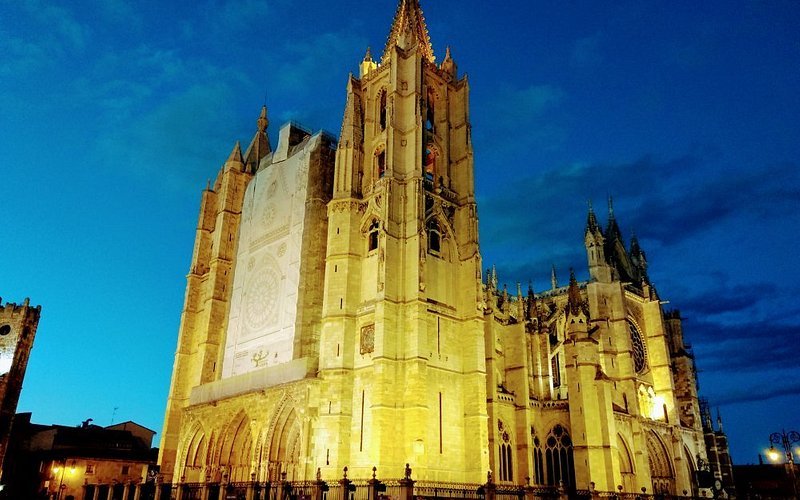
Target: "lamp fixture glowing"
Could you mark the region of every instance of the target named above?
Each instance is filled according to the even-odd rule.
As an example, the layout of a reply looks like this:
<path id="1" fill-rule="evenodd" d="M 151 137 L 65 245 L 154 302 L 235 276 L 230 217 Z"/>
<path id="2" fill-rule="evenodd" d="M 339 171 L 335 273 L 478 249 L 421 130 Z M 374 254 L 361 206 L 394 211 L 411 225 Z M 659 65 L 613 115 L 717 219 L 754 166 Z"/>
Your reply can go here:
<path id="1" fill-rule="evenodd" d="M 774 462 L 777 462 L 780 456 L 780 455 L 776 449 L 772 445 L 767 452 L 768 459 Z"/>

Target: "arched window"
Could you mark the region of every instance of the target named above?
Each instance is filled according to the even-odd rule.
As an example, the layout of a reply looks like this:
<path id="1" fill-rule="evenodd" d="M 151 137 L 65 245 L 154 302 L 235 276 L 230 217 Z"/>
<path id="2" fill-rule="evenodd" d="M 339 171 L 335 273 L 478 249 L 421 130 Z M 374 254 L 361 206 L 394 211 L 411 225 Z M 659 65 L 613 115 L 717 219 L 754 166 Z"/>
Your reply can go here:
<path id="1" fill-rule="evenodd" d="M 372 251 L 378 249 L 378 236 L 379 224 L 377 220 L 374 220 L 370 226 L 368 232 L 368 251 Z"/>
<path id="2" fill-rule="evenodd" d="M 547 464 L 547 484 L 554 485 L 558 485 L 561 480 L 567 486 L 575 486 L 575 476 L 573 452 L 573 446 L 569 434 L 561 425 L 557 424 L 551 431 L 547 437 L 546 444 L 545 456 Z"/>
<path id="3" fill-rule="evenodd" d="M 646 369 L 647 365 L 646 349 L 641 336 L 637 328 L 632 321 L 628 320 L 629 331 L 631 343 L 631 353 L 633 360 L 636 373 L 641 373 Z"/>
<path id="4" fill-rule="evenodd" d="M 555 354 L 551 359 L 551 376 L 553 388 L 558 388 L 561 386 L 560 367 L 559 358 L 559 354 Z"/>
<path id="5" fill-rule="evenodd" d="M 428 144 L 425 149 L 425 155 L 423 165 L 423 174 L 425 178 L 430 181 L 434 180 L 436 169 L 436 162 L 438 155 L 437 149 L 430 144 Z"/>
<path id="6" fill-rule="evenodd" d="M 434 132 L 435 122 L 435 95 L 433 89 L 429 88 L 427 95 L 427 111 L 426 115 L 425 128 L 427 131 Z"/>
<path id="7" fill-rule="evenodd" d="M 431 219 L 427 225 L 428 252 L 439 255 L 441 252 L 441 230 L 438 223 L 435 219 Z"/>
<path id="8" fill-rule="evenodd" d="M 532 428 L 533 446 L 534 484 L 544 484 L 544 469 L 542 449 L 540 439 L 536 435 Z"/>
<path id="9" fill-rule="evenodd" d="M 498 426 L 500 433 L 501 440 L 498 451 L 499 459 L 499 480 L 509 482 L 513 481 L 513 463 L 511 438 L 507 430 L 503 430 L 503 422 L 498 420 Z"/>
<path id="10" fill-rule="evenodd" d="M 376 152 L 375 157 L 375 162 L 377 173 L 377 177 L 380 178 L 384 177 L 386 170 L 386 158 L 385 149 L 382 148 Z"/>
<path id="11" fill-rule="evenodd" d="M 387 113 L 387 94 L 385 89 L 381 89 L 379 97 L 379 118 L 380 130 L 382 131 L 386 129 Z"/>

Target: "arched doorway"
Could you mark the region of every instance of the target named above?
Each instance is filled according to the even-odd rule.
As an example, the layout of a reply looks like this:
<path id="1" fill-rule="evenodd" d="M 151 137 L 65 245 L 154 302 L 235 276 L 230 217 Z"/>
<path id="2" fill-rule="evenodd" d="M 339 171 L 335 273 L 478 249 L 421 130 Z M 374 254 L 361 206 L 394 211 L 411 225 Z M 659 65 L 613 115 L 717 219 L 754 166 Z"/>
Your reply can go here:
<path id="1" fill-rule="evenodd" d="M 633 458 L 627 445 L 622 436 L 618 434 L 618 449 L 619 463 L 621 475 L 621 483 L 624 492 L 636 492 L 635 473 Z"/>
<path id="2" fill-rule="evenodd" d="M 244 412 L 240 412 L 230 422 L 220 440 L 218 463 L 227 473 L 229 482 L 249 481 L 252 467 L 252 440 L 250 426 L 250 419 Z"/>
<path id="3" fill-rule="evenodd" d="M 647 443 L 648 457 L 651 475 L 652 485 L 652 492 L 655 494 L 674 494 L 675 490 L 675 476 L 670 456 L 665 445 L 655 432 L 651 431 L 647 435 Z"/>
<path id="4" fill-rule="evenodd" d="M 270 424 L 263 447 L 260 459 L 262 463 L 266 462 L 266 470 L 263 475 L 270 481 L 276 481 L 281 479 L 281 474 L 285 472 L 288 481 L 305 479 L 303 476 L 304 472 L 300 469 L 300 455 L 302 447 L 302 431 L 301 422 L 293 406 L 284 401 L 280 405 Z"/>

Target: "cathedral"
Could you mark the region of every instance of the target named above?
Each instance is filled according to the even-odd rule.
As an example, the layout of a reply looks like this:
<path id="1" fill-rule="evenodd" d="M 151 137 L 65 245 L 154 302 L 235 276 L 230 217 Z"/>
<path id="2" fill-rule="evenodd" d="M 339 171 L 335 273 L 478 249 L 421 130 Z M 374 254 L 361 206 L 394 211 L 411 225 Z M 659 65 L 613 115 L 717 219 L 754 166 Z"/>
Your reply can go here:
<path id="1" fill-rule="evenodd" d="M 158 460 L 165 483 L 197 483 L 336 480 L 345 468 L 352 478 L 399 477 L 413 469 L 416 480 L 444 483 L 523 485 L 606 492 L 700 494 L 702 471 L 716 472 L 706 453 L 693 357 L 683 338 L 680 313 L 666 310 L 648 276 L 646 255 L 635 239 L 626 244 L 611 207 L 606 225 L 589 208 L 584 237 L 590 280 L 559 284 L 554 272 L 550 289 L 541 291 L 500 288 L 496 270 L 484 270 L 480 252 L 467 77 L 460 75 L 449 50 L 437 63 L 418 0 L 400 0 L 381 56 L 375 58 L 368 52 L 346 84 L 346 102 L 339 138 L 288 123 L 279 129 L 277 145 L 269 144 L 267 107 L 262 108 L 254 136 L 244 151 L 237 142 L 215 180 L 203 191 Z"/>

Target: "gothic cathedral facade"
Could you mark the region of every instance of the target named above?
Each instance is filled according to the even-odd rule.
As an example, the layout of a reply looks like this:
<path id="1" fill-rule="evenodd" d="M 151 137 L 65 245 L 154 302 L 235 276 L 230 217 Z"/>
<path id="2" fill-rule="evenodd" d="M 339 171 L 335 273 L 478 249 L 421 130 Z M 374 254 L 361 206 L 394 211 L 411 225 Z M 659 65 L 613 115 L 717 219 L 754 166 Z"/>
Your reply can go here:
<path id="1" fill-rule="evenodd" d="M 692 356 L 683 341 L 679 313 L 665 312 L 648 276 L 644 254 L 635 240 L 626 248 L 612 213 L 604 230 L 590 209 L 585 235 L 590 281 L 559 286 L 554 276 L 551 289 L 537 293 L 500 289 L 495 271 L 483 272 L 479 246 L 467 77 L 460 77 L 449 50 L 437 65 L 418 0 L 400 0 L 383 54 L 377 61 L 368 53 L 347 84 L 347 98 L 339 140 L 324 133 L 313 134 L 292 123 L 282 127 L 274 150 L 267 137 L 268 116 L 263 108 L 254 137 L 244 152 L 238 144 L 203 194 L 159 456 L 163 477 L 173 482 L 266 481 L 285 476 L 290 480 L 338 477 L 346 465 L 352 477 L 368 478 L 375 466 L 385 476 L 399 477 L 407 463 L 413 466 L 416 478 L 446 482 L 483 483 L 489 470 L 497 483 L 571 486 L 609 491 L 696 491 L 695 471 L 706 458 Z"/>

